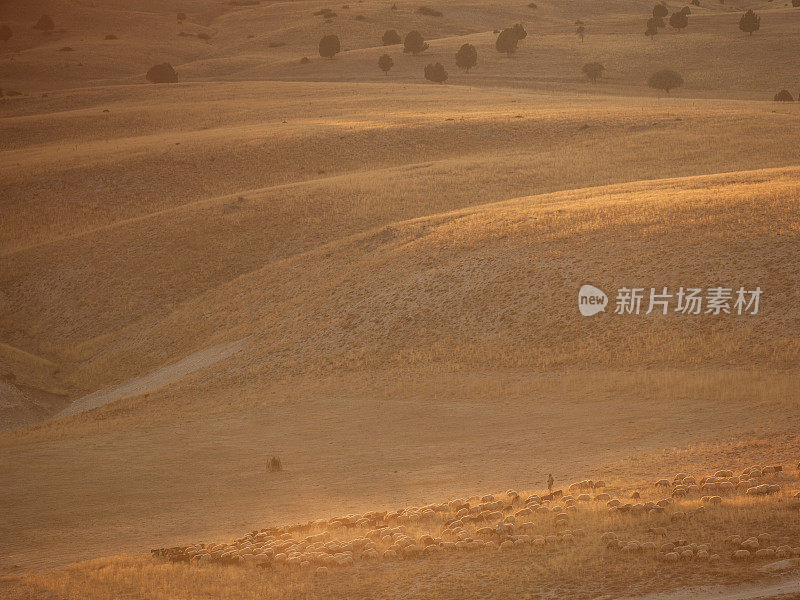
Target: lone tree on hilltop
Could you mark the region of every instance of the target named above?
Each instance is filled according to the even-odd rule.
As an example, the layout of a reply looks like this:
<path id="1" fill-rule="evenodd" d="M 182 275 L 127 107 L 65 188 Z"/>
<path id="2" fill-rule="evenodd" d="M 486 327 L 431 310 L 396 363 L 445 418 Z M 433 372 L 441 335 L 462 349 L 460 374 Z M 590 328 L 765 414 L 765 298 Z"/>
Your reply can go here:
<path id="1" fill-rule="evenodd" d="M 425 42 L 423 37 L 419 31 L 413 30 L 407 34 L 404 40 L 404 53 L 409 53 L 413 55 L 417 55 L 425 51 L 429 46 L 429 43 Z"/>
<path id="2" fill-rule="evenodd" d="M 683 10 L 674 13 L 670 16 L 669 23 L 672 28 L 680 31 L 688 26 L 688 9 L 681 9 Z"/>
<path id="3" fill-rule="evenodd" d="M 164 63 L 152 66 L 146 73 L 146 79 L 152 83 L 174 83 L 178 82 L 178 76 L 171 64 L 166 62 Z"/>
<path id="4" fill-rule="evenodd" d="M 774 96 L 774 101 L 779 102 L 793 102 L 794 99 L 791 93 L 787 90 L 783 89 Z"/>
<path id="5" fill-rule="evenodd" d="M 752 33 L 760 29 L 760 16 L 756 15 L 752 9 L 746 11 L 742 16 L 739 23 L 739 29 L 752 35 Z"/>
<path id="6" fill-rule="evenodd" d="M 55 25 L 53 20 L 48 14 L 43 14 L 32 28 L 40 30 L 45 33 L 49 33 L 55 29 Z"/>
<path id="7" fill-rule="evenodd" d="M 585 64 L 582 68 L 582 72 L 586 75 L 590 82 L 595 83 L 602 75 L 605 69 L 601 63 L 597 62 L 592 62 Z"/>
<path id="8" fill-rule="evenodd" d="M 448 74 L 441 63 L 437 62 L 438 63 L 428 64 L 424 70 L 424 75 L 427 80 L 438 83 L 443 83 L 448 79 Z"/>
<path id="9" fill-rule="evenodd" d="M 389 71 L 393 67 L 394 63 L 390 55 L 384 54 L 378 59 L 378 66 L 387 76 Z"/>
<path id="10" fill-rule="evenodd" d="M 679 87 L 684 84 L 682 77 L 674 71 L 667 69 L 655 72 L 649 77 L 647 82 L 649 87 L 659 90 L 664 90 L 668 96 L 672 89 Z"/>
<path id="11" fill-rule="evenodd" d="M 456 54 L 455 61 L 457 66 L 468 73 L 470 69 L 476 66 L 477 62 L 477 51 L 474 45 L 467 43 L 462 45 Z"/>
<path id="12" fill-rule="evenodd" d="M 340 39 L 335 35 L 326 35 L 319 41 L 319 54 L 323 57 L 333 59 L 337 53 L 341 51 Z"/>
<path id="13" fill-rule="evenodd" d="M 399 44 L 403 41 L 402 40 L 398 32 L 394 29 L 390 29 L 385 32 L 382 37 L 382 42 L 384 46 Z"/>

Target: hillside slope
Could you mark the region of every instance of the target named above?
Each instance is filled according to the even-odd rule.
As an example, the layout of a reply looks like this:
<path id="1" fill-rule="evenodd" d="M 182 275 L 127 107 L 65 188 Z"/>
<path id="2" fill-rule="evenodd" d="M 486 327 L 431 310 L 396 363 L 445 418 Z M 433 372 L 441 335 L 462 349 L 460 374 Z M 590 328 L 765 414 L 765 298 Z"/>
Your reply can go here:
<path id="1" fill-rule="evenodd" d="M 499 488 L 540 480 L 543 468 L 572 480 L 604 461 L 744 432 L 782 431 L 795 426 L 798 346 L 797 168 L 614 185 L 515 199 L 395 223 L 333 241 L 264 266 L 180 304 L 168 316 L 154 316 L 88 343 L 75 378 L 132 377 L 201 345 L 253 336 L 241 352 L 168 386 L 90 412 L 0 435 L 2 504 L 12 509 L 1 537 L 14 562 L 48 565 L 114 551 L 224 535 L 278 520 L 305 519 L 463 493 L 480 487 Z M 758 315 L 615 315 L 579 316 L 576 288 L 587 281 L 612 292 L 620 286 L 760 286 L 764 291 Z M 264 460 L 278 452 L 288 466 L 285 478 L 265 479 Z M 564 439 L 582 440 L 565 454 Z"/>

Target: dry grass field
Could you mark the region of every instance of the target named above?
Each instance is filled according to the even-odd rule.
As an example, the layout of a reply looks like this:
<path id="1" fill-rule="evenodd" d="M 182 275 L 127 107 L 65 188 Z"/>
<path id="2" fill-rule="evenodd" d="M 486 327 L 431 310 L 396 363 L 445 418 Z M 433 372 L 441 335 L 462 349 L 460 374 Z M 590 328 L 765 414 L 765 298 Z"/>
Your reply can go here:
<path id="1" fill-rule="evenodd" d="M 14 34 L 0 44 L 0 596 L 16 599 L 375 598 L 654 598 L 758 598 L 800 593 L 800 441 L 800 123 L 796 104 L 771 101 L 778 91 L 800 92 L 795 51 L 800 11 L 786 2 L 698 1 L 686 29 L 643 36 L 653 3 L 454 0 L 413 3 L 387 1 L 37 0 L 0 4 L 0 22 Z M 643 314 L 613 314 L 618 288 L 761 288 L 758 314 Z M 610 296 L 606 311 L 589 318 L 580 315 L 575 299 L 582 284 L 596 285 Z M 420 31 L 430 47 L 417 56 L 380 42 L 385 30 Z M 512 56 L 495 51 L 497 32 L 519 22 L 529 33 Z M 648 75 L 667 67 L 685 81 L 668 96 L 647 86 Z M 148 84 L 145 71 L 163 61 L 174 65 L 178 83 Z M 467 73 L 455 67 L 455 53 L 466 42 L 477 48 L 478 64 Z M 339 35 L 342 50 L 332 59 L 320 57 L 317 43 L 327 34 Z M 751 36 L 737 28 L 745 8 L 761 15 L 761 28 Z M 438 61 L 449 71 L 446 84 L 425 81 L 423 68 Z M 605 65 L 603 77 L 591 84 L 580 69 L 593 60 Z M 548 473 L 567 497 L 543 499 Z M 53 17 L 53 32 L 32 28 L 43 13 Z M 395 62 L 387 75 L 377 65 L 384 52 Z M 590 479 L 605 485 L 569 490 L 569 484 Z M 757 485 L 779 486 L 758 497 L 746 491 Z M 281 457 L 282 471 L 267 469 L 272 456 Z"/>

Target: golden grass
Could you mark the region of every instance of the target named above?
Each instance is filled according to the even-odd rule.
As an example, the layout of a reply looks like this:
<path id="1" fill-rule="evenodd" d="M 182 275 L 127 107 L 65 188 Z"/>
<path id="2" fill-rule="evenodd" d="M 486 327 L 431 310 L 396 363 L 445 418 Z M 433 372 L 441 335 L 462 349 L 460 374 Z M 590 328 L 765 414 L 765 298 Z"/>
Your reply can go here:
<path id="1" fill-rule="evenodd" d="M 17 575 L 0 581 L 11 598 L 26 598 L 52 594 L 67 598 L 105 599 L 123 596 L 172 599 L 205 597 L 224 598 L 277 598 L 398 597 L 411 592 L 415 598 L 542 597 L 554 595 L 582 598 L 669 590 L 685 586 L 765 581 L 758 569 L 771 559 L 736 562 L 729 557 L 736 546 L 727 542 L 731 535 L 754 536 L 766 533 L 772 537 L 768 545 L 800 547 L 800 529 L 792 515 L 798 507 L 790 498 L 798 484 L 793 465 L 788 465 L 780 497 L 754 498 L 740 494 L 724 497 L 721 505 L 705 505 L 705 512 L 687 520 L 673 521 L 671 514 L 695 510 L 702 505 L 698 498 L 679 500 L 661 516 L 610 514 L 602 502 L 578 503 L 578 512 L 571 513 L 569 529 L 586 533 L 572 544 L 560 542 L 540 548 L 524 545 L 505 552 L 490 548 L 469 552 L 447 552 L 431 557 L 359 563 L 354 567 L 333 568 L 328 576 L 315 575 L 314 567 L 302 568 L 277 565 L 265 570 L 252 567 L 172 564 L 139 556 L 122 556 L 92 560 L 53 571 Z M 660 552 L 624 554 L 605 548 L 599 534 L 612 530 L 620 539 L 644 541 L 710 544 L 712 554 L 721 555 L 717 563 L 695 559 L 674 564 L 662 561 Z M 606 479 L 605 492 L 625 502 L 633 489 L 642 489 L 642 502 L 659 500 L 670 494 L 652 487 L 652 478 L 643 486 L 621 473 L 621 479 Z M 703 468 L 695 461 L 683 461 L 681 471 L 700 477 L 721 467 L 739 467 L 758 457 L 758 449 L 739 449 L 736 461 Z M 440 513 L 432 523 L 407 523 L 405 533 L 415 539 L 428 533 L 438 538 L 441 525 L 452 518 L 451 512 Z M 531 536 L 555 534 L 552 514 L 523 517 L 518 522 L 535 522 Z M 333 540 L 347 541 L 364 535 L 367 529 L 332 529 Z M 775 442 L 770 448 L 784 458 L 794 458 L 790 445 Z M 328 530 L 326 526 L 313 525 L 294 535 L 296 539 Z M 666 539 L 649 531 L 650 527 L 667 527 Z M 735 450 L 722 443 L 717 451 Z M 653 477 L 674 475 L 662 470 Z M 482 525 L 467 526 L 469 532 Z M 508 500 L 503 492 L 495 496 Z M 531 492 L 522 491 L 523 500 Z"/>
<path id="2" fill-rule="evenodd" d="M 540 488 L 548 471 L 562 484 L 591 476 L 634 482 L 655 477 L 663 466 L 671 471 L 692 464 L 739 464 L 739 460 L 787 462 L 787 455 L 770 455 L 773 440 L 797 427 L 797 374 L 734 370 L 635 373 L 602 371 L 536 375 L 519 371 L 442 374 L 366 372 L 321 380 L 312 377 L 269 386 L 253 379 L 251 387 L 190 383 L 111 405 L 101 410 L 0 435 L 0 503 L 7 508 L 0 543 L 7 564 L 46 567 L 108 554 L 140 552 L 150 547 L 231 538 L 256 527 L 418 504 L 485 491 Z M 662 451 L 727 438 L 736 435 L 742 441 L 760 437 L 764 443 L 725 455 L 701 454 L 690 460 L 689 455 Z M 280 455 L 286 471 L 268 475 L 264 464 L 274 454 Z"/>
<path id="3" fill-rule="evenodd" d="M 372 0 L 350 4 L 330 25 L 311 15 L 323 1 L 235 7 L 210 0 L 104 0 L 74 4 L 46 0 L 2 13 L 16 34 L 1 50 L 3 85 L 31 95 L 0 100 L 0 309 L 0 370 L 13 372 L 20 384 L 81 394 L 152 371 L 214 343 L 254 337 L 245 351 L 177 383 L 84 414 L 0 434 L 0 572 L 0 595 L 16 598 L 143 598 L 590 597 L 755 578 L 754 565 L 672 566 L 640 557 L 618 561 L 594 542 L 566 549 L 445 557 L 343 571 L 321 581 L 307 574 L 159 564 L 142 555 L 150 547 L 232 538 L 257 527 L 430 502 L 486 490 L 539 489 L 548 471 L 561 483 L 600 474 L 622 496 L 662 475 L 759 462 L 796 463 L 798 364 L 798 127 L 795 107 L 764 102 L 793 81 L 793 49 L 800 12 L 782 7 L 761 8 L 764 30 L 751 38 L 735 28 L 742 2 L 693 7 L 689 30 L 646 40 L 641 31 L 653 2 L 570 3 L 451 0 L 429 4 L 445 13 L 441 19 L 418 16 L 415 6 Z M 611 290 L 623 285 L 759 285 L 766 291 L 758 318 L 577 317 L 575 294 L 584 281 Z M 730 501 L 680 534 L 719 543 L 726 530 L 768 531 L 788 541 L 800 535 L 785 502 Z M 388 27 L 422 30 L 432 47 L 419 58 L 377 44 Z M 531 33 L 513 59 L 494 52 L 492 29 L 522 21 Z M 669 100 L 644 87 L 647 73 L 663 66 L 681 71 L 687 84 Z M 630 537 L 645 535 L 641 523 L 612 521 L 594 509 L 579 516 L 592 535 L 611 526 Z M 168 86 L 137 85 L 151 63 L 175 63 L 183 83 Z M 479 66 L 469 74 L 455 72 L 453 54 L 466 41 L 478 46 Z M 340 34 L 345 50 L 332 62 L 315 56 L 321 34 Z M 449 67 L 449 85 L 424 84 L 420 70 L 435 59 Z M 40 12 L 50 12 L 66 32 L 45 36 L 29 28 Z M 592 59 L 605 63 L 608 76 L 596 86 L 584 82 L 579 67 Z M 375 65 L 386 50 L 396 58 L 388 78 Z M 285 472 L 266 474 L 264 461 L 277 453 Z M 573 33 L 576 18 L 588 22 L 584 44 Z M 174 23 L 177 9 L 190 14 L 183 27 Z M 177 33 L 209 33 L 209 43 Z"/>

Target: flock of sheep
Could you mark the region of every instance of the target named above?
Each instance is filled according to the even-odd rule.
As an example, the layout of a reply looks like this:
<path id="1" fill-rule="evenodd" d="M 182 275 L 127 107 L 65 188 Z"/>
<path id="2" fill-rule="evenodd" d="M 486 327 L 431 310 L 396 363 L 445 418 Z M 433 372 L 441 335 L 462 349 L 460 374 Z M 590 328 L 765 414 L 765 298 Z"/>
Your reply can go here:
<path id="1" fill-rule="evenodd" d="M 727 469 L 699 479 L 681 472 L 671 480 L 661 478 L 653 486 L 654 493 L 667 497 L 642 502 L 640 491 L 634 491 L 629 499 L 613 498 L 602 481 L 581 481 L 569 487 L 567 493 L 557 490 L 546 494 L 520 493 L 510 489 L 503 494 L 475 497 L 388 512 L 372 512 L 255 531 L 229 543 L 204 543 L 152 550 L 155 557 L 171 561 L 195 564 L 224 564 L 307 570 L 323 576 L 332 568 L 418 558 L 437 554 L 484 551 L 510 551 L 520 546 L 548 551 L 578 544 L 600 543 L 609 551 L 648 555 L 664 561 L 695 560 L 718 562 L 724 556 L 731 560 L 782 558 L 800 555 L 800 547 L 773 544 L 769 533 L 752 537 L 732 536 L 727 539 L 728 552 L 713 551 L 710 543 L 694 543 L 680 537 L 668 539 L 671 527 L 699 517 L 733 495 L 768 496 L 783 492 L 777 482 L 785 479 L 782 467 L 772 467 L 752 467 L 737 475 Z M 629 539 L 605 529 L 616 524 L 628 531 L 639 528 L 650 540 Z M 598 536 L 588 535 L 586 527 L 593 529 L 596 524 Z M 582 514 L 595 519 L 581 519 Z"/>
<path id="2" fill-rule="evenodd" d="M 663 478 L 655 482 L 654 487 L 672 489 L 670 497 L 653 502 L 622 505 L 617 499 L 607 502 L 610 514 L 620 511 L 658 516 L 665 513 L 669 507 L 688 497 L 700 496 L 700 504 L 692 510 L 672 510 L 669 516 L 670 522 L 686 521 L 706 511 L 704 504 L 721 505 L 724 497 L 743 492 L 746 496 L 768 496 L 782 492 L 778 483 L 763 482 L 765 478 L 781 479 L 783 475 L 783 466 L 752 466 L 736 476 L 731 470 L 720 470 L 699 480 L 684 473 L 677 474 L 672 481 Z M 679 538 L 667 541 L 668 527 L 650 527 L 646 532 L 661 540 L 658 542 L 623 538 L 612 531 L 604 532 L 599 538 L 607 549 L 627 553 L 649 553 L 667 562 L 677 562 L 681 560 L 694 560 L 717 562 L 721 560 L 720 554 L 712 552 L 711 543 L 698 543 Z M 725 539 L 725 544 L 731 551 L 727 554 L 732 560 L 767 559 L 782 559 L 800 556 L 800 547 L 772 544 L 773 538 L 768 532 L 744 539 L 742 535 L 732 535 Z M 632 496 L 638 500 L 640 493 L 635 491 Z M 794 497 L 800 499 L 800 491 Z"/>

